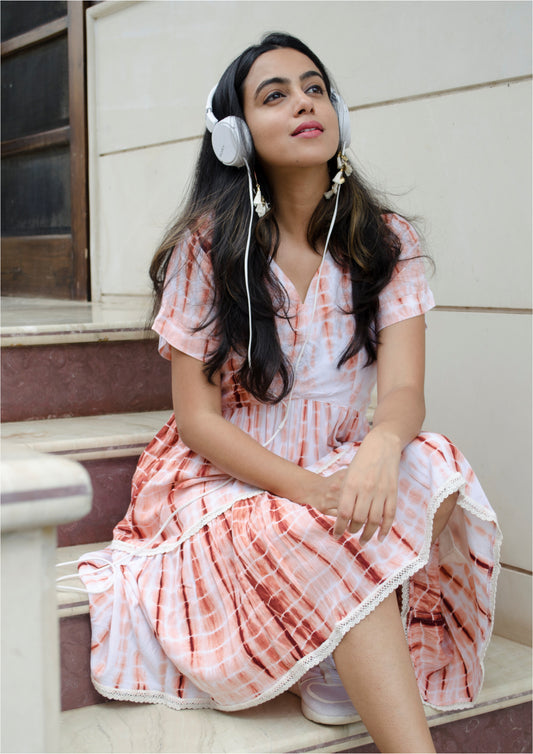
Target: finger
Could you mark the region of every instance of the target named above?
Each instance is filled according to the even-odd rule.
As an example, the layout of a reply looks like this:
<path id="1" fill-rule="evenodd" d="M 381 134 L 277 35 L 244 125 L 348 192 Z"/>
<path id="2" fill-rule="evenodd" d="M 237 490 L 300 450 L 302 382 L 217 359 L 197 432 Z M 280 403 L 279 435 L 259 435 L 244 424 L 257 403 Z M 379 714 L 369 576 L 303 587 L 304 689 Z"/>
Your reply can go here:
<path id="1" fill-rule="evenodd" d="M 347 528 L 350 522 L 350 516 L 340 509 L 337 511 L 337 515 L 333 531 L 333 535 L 335 538 L 339 538 L 343 535 Z"/>
<path id="2" fill-rule="evenodd" d="M 362 528 L 363 527 L 365 522 L 353 521 L 351 521 L 349 526 L 348 529 L 349 533 L 354 534 L 358 533 Z"/>
<path id="3" fill-rule="evenodd" d="M 384 510 L 382 522 L 378 536 L 378 540 L 382 543 L 390 531 L 394 522 L 396 511 L 396 496 L 387 499 Z"/>
<path id="4" fill-rule="evenodd" d="M 359 484 L 356 488 L 357 492 L 355 495 L 355 502 L 351 516 L 351 522 L 349 526 L 349 532 L 356 535 L 368 521 L 373 502 L 374 494 L 374 484 L 370 478 L 366 477 Z"/>
<path id="5" fill-rule="evenodd" d="M 357 516 L 352 519 L 349 526 L 349 533 L 355 534 L 359 532 L 366 523 L 366 519 L 361 515 L 357 514 Z"/>
<path id="6" fill-rule="evenodd" d="M 344 484 L 346 473 L 345 469 L 342 478 L 343 482 L 339 497 L 337 501 L 337 517 L 334 528 L 333 534 L 335 538 L 339 538 L 344 534 L 350 523 L 355 505 L 355 491 L 351 485 Z"/>
<path id="7" fill-rule="evenodd" d="M 337 517 L 333 532 L 334 536 L 338 538 L 343 535 L 346 531 L 352 532 L 352 527 L 355 526 L 357 531 L 363 525 L 366 519 L 366 513 L 359 513 L 359 505 L 354 501 L 351 505 L 344 503 L 340 504 L 338 508 Z"/>
<path id="8" fill-rule="evenodd" d="M 349 527 L 349 532 L 353 534 L 358 533 L 367 522 L 370 509 L 370 503 L 358 498 L 351 516 L 351 521 Z"/>
<path id="9" fill-rule="evenodd" d="M 365 544 L 370 541 L 370 540 L 378 529 L 380 524 L 376 524 L 367 522 L 362 533 L 360 537 L 360 542 Z"/>
<path id="10" fill-rule="evenodd" d="M 373 537 L 375 533 L 382 525 L 383 518 L 384 500 L 373 500 L 364 529 L 360 537 L 360 542 L 366 543 Z"/>

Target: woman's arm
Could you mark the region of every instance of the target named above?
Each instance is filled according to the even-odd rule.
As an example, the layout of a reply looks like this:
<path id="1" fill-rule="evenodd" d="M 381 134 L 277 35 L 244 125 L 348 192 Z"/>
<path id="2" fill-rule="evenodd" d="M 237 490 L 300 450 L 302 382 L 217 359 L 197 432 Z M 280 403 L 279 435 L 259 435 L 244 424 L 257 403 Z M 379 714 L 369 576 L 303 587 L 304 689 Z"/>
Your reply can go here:
<path id="1" fill-rule="evenodd" d="M 395 516 L 398 483 L 399 463 L 403 448 L 419 434 L 425 415 L 424 388 L 425 354 L 425 316 L 420 315 L 386 327 L 381 331 L 377 360 L 378 403 L 374 417 L 373 427 L 362 443 L 356 456 L 347 470 L 340 495 L 334 532 L 337 537 L 347 530 L 354 533 L 365 527 L 360 539 L 367 542 L 379 527 L 379 539 L 384 539 L 392 525 Z"/>
<path id="2" fill-rule="evenodd" d="M 207 459 L 222 471 L 249 484 L 300 504 L 318 502 L 323 494 L 321 477 L 279 456 L 265 448 L 245 432 L 222 417 L 220 383 L 210 384 L 204 374 L 201 361 L 172 348 L 172 389 L 174 410 L 177 428 L 181 439 L 187 446 Z"/>

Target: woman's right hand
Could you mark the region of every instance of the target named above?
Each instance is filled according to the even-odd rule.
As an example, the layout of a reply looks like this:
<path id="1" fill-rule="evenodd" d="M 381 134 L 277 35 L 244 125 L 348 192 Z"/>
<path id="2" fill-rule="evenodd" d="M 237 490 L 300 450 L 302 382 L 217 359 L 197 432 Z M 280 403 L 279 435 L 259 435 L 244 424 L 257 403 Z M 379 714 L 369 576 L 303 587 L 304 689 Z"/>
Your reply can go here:
<path id="1" fill-rule="evenodd" d="M 317 474 L 305 499 L 298 502 L 307 504 L 318 510 L 321 514 L 336 517 L 337 515 L 339 502 L 347 469 L 342 469 L 328 476 L 322 476 Z"/>

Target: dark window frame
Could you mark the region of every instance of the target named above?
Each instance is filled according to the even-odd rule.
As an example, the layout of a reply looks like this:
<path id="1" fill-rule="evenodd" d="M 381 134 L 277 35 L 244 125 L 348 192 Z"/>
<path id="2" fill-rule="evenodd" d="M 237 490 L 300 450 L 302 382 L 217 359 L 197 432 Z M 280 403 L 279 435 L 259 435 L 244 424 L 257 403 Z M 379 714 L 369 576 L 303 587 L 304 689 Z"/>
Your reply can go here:
<path id="1" fill-rule="evenodd" d="M 67 4 L 67 15 L 2 42 L 0 52 L 2 59 L 61 35 L 67 35 L 68 59 L 69 125 L 2 142 L 1 147 L 2 157 L 35 152 L 68 145 L 70 156 L 70 169 L 71 225 L 69 233 L 53 235 L 2 236 L 2 294 L 86 300 L 90 298 L 88 202 L 88 175 L 85 13 L 87 7 L 93 3 L 70 0 Z"/>

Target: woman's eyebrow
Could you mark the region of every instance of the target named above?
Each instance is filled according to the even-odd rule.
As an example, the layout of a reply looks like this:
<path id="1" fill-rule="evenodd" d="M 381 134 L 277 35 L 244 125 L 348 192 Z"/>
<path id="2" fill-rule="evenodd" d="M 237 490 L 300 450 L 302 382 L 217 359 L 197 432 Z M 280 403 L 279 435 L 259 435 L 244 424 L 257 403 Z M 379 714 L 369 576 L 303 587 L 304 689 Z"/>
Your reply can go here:
<path id="1" fill-rule="evenodd" d="M 289 79 L 280 77 L 274 77 L 267 79 L 260 83 L 256 89 L 254 96 L 254 98 L 257 98 L 261 91 L 266 87 L 273 84 L 285 85 L 289 83 Z"/>
<path id="2" fill-rule="evenodd" d="M 272 77 L 261 82 L 256 89 L 254 94 L 254 98 L 257 98 L 261 91 L 266 87 L 272 84 L 286 85 L 291 82 L 288 78 L 278 77 Z M 322 75 L 318 71 L 310 70 L 300 75 L 300 81 L 304 81 L 310 78 L 317 77 L 323 80 Z"/>

